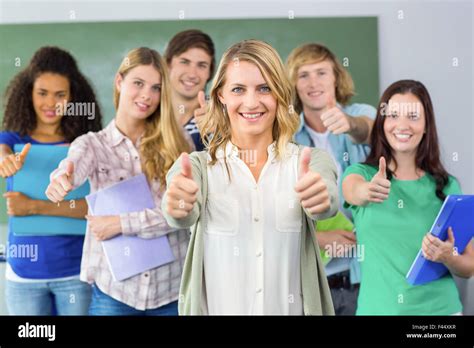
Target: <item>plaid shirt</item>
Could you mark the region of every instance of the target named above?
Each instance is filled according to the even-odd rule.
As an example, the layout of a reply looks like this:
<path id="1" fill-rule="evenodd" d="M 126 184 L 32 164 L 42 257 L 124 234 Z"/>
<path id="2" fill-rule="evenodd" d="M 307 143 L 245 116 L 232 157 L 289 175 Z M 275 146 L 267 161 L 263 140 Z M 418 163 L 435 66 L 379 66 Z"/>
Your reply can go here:
<path id="1" fill-rule="evenodd" d="M 177 300 L 178 296 L 182 271 L 189 240 L 189 230 L 185 229 L 176 230 L 167 224 L 162 214 L 161 207 L 162 194 L 159 181 L 155 180 L 150 184 L 156 208 L 130 213 L 125 213 L 120 215 L 122 231 L 123 235 L 136 235 L 143 238 L 152 238 L 167 235 L 176 260 L 173 262 L 140 274 L 122 281 L 114 281 L 106 260 L 101 243 L 97 241 L 87 228 L 85 238 L 81 267 L 80 280 L 90 283 L 94 283 L 105 293 L 115 299 L 139 310 L 151 309 L 156 308 Z M 89 179 L 91 193 L 101 190 L 119 181 L 124 180 L 142 173 L 142 169 L 138 149 L 140 138 L 136 146 L 118 130 L 113 119 L 107 127 L 98 132 L 90 132 L 77 138 L 71 145 L 67 157 L 51 175 L 51 179 L 65 173 L 65 161 L 72 161 L 74 165 L 73 186 L 78 187 Z"/>

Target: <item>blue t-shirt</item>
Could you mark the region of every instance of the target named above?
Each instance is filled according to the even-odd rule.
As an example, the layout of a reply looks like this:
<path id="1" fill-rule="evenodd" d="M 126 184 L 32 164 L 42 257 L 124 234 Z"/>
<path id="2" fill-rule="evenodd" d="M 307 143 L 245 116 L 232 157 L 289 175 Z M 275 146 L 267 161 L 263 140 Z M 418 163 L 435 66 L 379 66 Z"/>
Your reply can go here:
<path id="1" fill-rule="evenodd" d="M 8 244 L 7 261 L 15 273 L 22 278 L 39 279 L 51 279 L 72 276 L 79 274 L 81 261 L 84 236 L 15 236 L 11 229 L 11 224 L 9 219 L 8 230 Z M 28 136 L 21 137 L 18 133 L 4 131 L 0 133 L 0 144 L 4 144 L 10 146 L 13 152 L 14 144 L 24 144 L 29 143 L 33 144 L 54 145 L 58 145 L 65 144 L 65 142 L 43 143 L 37 141 Z M 18 257 L 22 254 L 17 252 L 14 258 L 15 251 L 32 247 L 38 251 L 34 258 Z M 7 191 L 12 191 L 13 181 L 12 177 L 8 177 L 6 180 Z"/>

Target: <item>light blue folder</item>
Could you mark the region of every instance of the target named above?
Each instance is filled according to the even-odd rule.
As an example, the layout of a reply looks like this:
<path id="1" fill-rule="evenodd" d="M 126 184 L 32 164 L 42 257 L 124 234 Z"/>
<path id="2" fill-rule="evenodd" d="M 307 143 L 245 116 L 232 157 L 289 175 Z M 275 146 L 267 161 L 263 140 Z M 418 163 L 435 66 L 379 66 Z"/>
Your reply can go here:
<path id="1" fill-rule="evenodd" d="M 457 254 L 462 254 L 467 245 L 474 236 L 474 195 L 449 195 L 445 200 L 441 209 L 430 231 L 433 235 L 444 241 L 448 238 L 447 229 L 452 226 L 455 242 L 455 246 Z M 412 285 L 422 285 L 438 279 L 450 272 L 444 264 L 424 259 L 421 248 L 406 277 L 408 283 Z"/>
<path id="2" fill-rule="evenodd" d="M 171 262 L 175 260 L 167 236 L 150 239 L 145 239 L 135 236 L 128 236 L 120 235 L 111 239 L 102 242 L 102 244 L 109 268 L 115 281 L 120 281 Z M 86 197 L 90 211 L 94 216 L 115 215 L 141 211 L 155 208 L 155 204 L 144 173 L 126 180 L 122 181 Z"/>
<path id="3" fill-rule="evenodd" d="M 34 144 L 30 149 L 21 170 L 16 173 L 13 177 L 13 191 L 20 192 L 33 199 L 49 201 L 45 194 L 45 192 L 50 182 L 50 175 L 58 166 L 61 160 L 66 158 L 69 147 L 58 145 L 40 145 Z M 15 235 L 24 236 L 42 236 L 65 235 L 84 235 L 86 230 L 86 219 L 80 219 L 54 216 L 36 215 L 29 216 L 15 216 L 11 217 L 11 229 Z M 70 200 L 76 200 L 84 198 L 90 191 L 88 182 L 71 192 L 65 197 L 65 201 L 60 204 L 71 204 Z M 13 147 L 15 152 L 20 152 L 25 145 L 17 144 Z"/>

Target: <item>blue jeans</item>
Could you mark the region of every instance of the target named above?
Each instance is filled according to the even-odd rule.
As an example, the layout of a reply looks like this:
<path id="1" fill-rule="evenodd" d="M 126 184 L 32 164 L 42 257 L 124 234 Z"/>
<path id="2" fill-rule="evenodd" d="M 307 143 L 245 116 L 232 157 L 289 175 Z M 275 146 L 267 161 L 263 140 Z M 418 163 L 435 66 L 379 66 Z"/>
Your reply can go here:
<path id="1" fill-rule="evenodd" d="M 55 313 L 58 315 L 87 315 L 91 297 L 91 289 L 90 285 L 77 279 L 72 280 L 44 282 L 38 283 L 25 283 L 6 280 L 5 294 L 7 307 L 9 314 L 14 315 L 51 315 Z"/>
<path id="2" fill-rule="evenodd" d="M 92 298 L 91 305 L 89 309 L 89 315 L 94 316 L 178 316 L 178 301 L 175 301 L 163 306 L 154 309 L 138 310 L 119 301 L 114 299 L 108 295 L 104 293 L 94 284 L 92 287 Z"/>

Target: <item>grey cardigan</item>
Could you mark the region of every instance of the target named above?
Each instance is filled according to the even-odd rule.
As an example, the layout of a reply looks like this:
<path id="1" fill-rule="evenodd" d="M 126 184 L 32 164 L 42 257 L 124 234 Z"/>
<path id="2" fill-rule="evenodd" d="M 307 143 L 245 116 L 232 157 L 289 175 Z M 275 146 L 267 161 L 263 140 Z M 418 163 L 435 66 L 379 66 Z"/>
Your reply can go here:
<path id="1" fill-rule="evenodd" d="M 206 223 L 206 216 L 205 211 L 206 207 L 208 186 L 207 177 L 207 167 L 208 155 L 206 151 L 190 153 L 193 178 L 200 188 L 198 194 L 197 202 L 189 215 L 181 219 L 175 219 L 166 213 L 166 206 L 167 196 L 165 192 L 162 202 L 163 213 L 169 225 L 178 228 L 191 228 L 191 236 L 181 280 L 179 303 L 179 315 L 200 315 L 207 314 L 204 274 L 204 234 Z M 338 207 L 337 188 L 337 174 L 335 165 L 329 154 L 319 149 L 312 149 L 310 167 L 314 171 L 318 172 L 323 178 L 328 188 L 332 207 L 326 213 L 314 216 L 304 210 L 301 239 L 301 285 L 303 300 L 304 315 L 335 315 L 324 267 L 321 260 L 315 233 L 315 219 L 324 219 L 335 215 Z M 181 162 L 179 158 L 174 164 L 167 174 L 167 184 L 171 181 L 173 177 L 181 172 Z M 299 155 L 303 147 L 299 146 Z"/>

